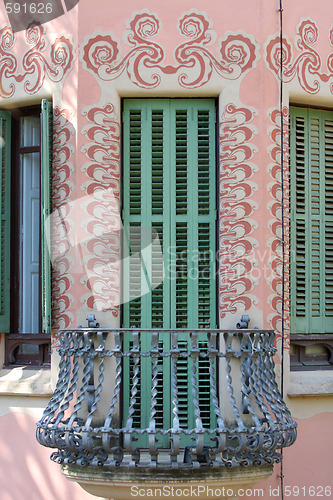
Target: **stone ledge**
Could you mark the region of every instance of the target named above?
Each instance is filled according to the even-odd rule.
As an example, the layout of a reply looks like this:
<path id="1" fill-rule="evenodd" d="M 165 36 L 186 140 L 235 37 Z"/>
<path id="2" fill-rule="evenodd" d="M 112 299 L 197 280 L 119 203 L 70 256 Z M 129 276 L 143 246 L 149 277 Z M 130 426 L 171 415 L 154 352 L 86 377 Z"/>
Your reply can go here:
<path id="1" fill-rule="evenodd" d="M 290 378 L 289 387 L 287 393 L 288 397 L 321 396 L 333 396 L 333 371 L 324 370 L 322 371 L 304 371 L 290 372 Z"/>
<path id="2" fill-rule="evenodd" d="M 62 465 L 61 469 L 66 478 L 76 482 L 88 493 L 101 497 L 116 500 L 128 500 L 137 496 L 144 499 L 153 497 L 152 493 L 167 488 L 169 494 L 163 496 L 172 496 L 172 490 L 178 498 L 189 497 L 189 492 L 196 488 L 196 498 L 207 499 L 207 491 L 209 491 L 209 498 L 233 498 L 237 498 L 240 491 L 251 489 L 257 482 L 266 480 L 273 472 L 273 465 L 267 465 L 254 467 L 216 468 L 182 470 L 181 468 L 167 469 L 149 468 L 145 469 L 132 467 L 125 469 L 114 468 L 110 470 L 94 467 L 80 467 L 73 465 Z"/>
<path id="3" fill-rule="evenodd" d="M 41 368 L 21 366 L 16 366 L 12 368 L 3 368 L 0 372 L 0 396 L 44 396 L 52 396 L 53 393 L 51 387 L 51 368 Z"/>

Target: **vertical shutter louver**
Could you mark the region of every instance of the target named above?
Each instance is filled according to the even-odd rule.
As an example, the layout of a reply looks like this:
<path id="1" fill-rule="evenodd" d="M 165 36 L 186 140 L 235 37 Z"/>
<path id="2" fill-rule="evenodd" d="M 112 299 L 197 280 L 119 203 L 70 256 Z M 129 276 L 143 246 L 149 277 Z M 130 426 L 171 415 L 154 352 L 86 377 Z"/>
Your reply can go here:
<path id="1" fill-rule="evenodd" d="M 176 268 L 175 291 L 175 306 L 176 328 L 188 328 L 188 289 L 189 285 L 188 278 L 188 236 L 187 223 L 183 222 L 176 222 L 176 233 L 175 237 L 176 241 L 176 245 L 175 249 L 176 253 Z"/>
<path id="2" fill-rule="evenodd" d="M 152 305 L 151 322 L 153 328 L 163 328 L 164 304 L 163 305 L 164 287 L 164 282 L 161 283 L 161 274 L 163 271 L 163 223 L 153 223 L 152 226 L 154 232 L 152 238 L 156 235 L 158 238 L 153 239 L 152 248 L 152 288 L 151 297 Z M 160 254 L 162 249 L 162 255 Z"/>
<path id="3" fill-rule="evenodd" d="M 333 113 L 330 120 L 325 120 L 325 191 L 325 246 L 324 244 L 325 252 L 325 314 L 328 318 L 333 316 Z"/>
<path id="4" fill-rule="evenodd" d="M 309 224 L 309 232 L 311 240 L 310 252 L 311 266 L 310 284 L 311 304 L 311 311 L 312 317 L 320 317 L 320 276 L 321 272 L 320 265 L 320 192 L 320 157 L 319 122 L 318 118 L 311 118 L 309 123 L 310 127 L 309 136 L 310 134 L 310 145 L 309 152 L 310 170 L 308 178 L 310 193 L 311 220 Z"/>
<path id="5" fill-rule="evenodd" d="M 1 169 L 0 173 L 1 177 L 0 181 L 1 185 L 1 189 L 0 194 L 1 198 L 0 203 L 1 217 L 0 240 L 0 332 L 4 332 L 8 333 L 10 328 L 10 208 L 11 176 L 11 117 L 9 113 L 0 110 L 0 138 Z"/>

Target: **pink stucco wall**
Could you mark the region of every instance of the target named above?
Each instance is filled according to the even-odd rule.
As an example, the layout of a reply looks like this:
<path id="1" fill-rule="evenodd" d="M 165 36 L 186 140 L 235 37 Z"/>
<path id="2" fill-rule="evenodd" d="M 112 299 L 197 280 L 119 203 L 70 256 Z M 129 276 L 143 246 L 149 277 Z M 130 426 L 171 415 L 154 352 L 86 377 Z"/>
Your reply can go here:
<path id="1" fill-rule="evenodd" d="M 92 308 L 104 326 L 116 326 L 119 320 L 119 267 L 109 268 L 106 263 L 120 253 L 120 242 L 116 241 L 111 251 L 102 247 L 101 231 L 119 228 L 121 137 L 121 97 L 176 96 L 189 97 L 212 96 L 219 99 L 220 199 L 220 285 L 219 306 L 221 327 L 230 328 L 244 311 L 250 315 L 253 326 L 274 328 L 277 333 L 277 345 L 281 348 L 281 261 L 279 238 L 281 233 L 280 188 L 280 157 L 279 28 L 278 0 L 190 1 L 180 0 L 135 2 L 128 0 L 119 2 L 80 0 L 76 9 L 46 25 L 12 35 L 3 6 L 0 13 L 2 30 L 0 34 L 0 107 L 20 106 L 38 102 L 43 96 L 54 97 L 54 210 L 61 208 L 67 213 L 67 236 L 62 234 L 55 220 L 55 228 L 59 245 L 77 237 L 91 241 L 85 248 L 85 269 L 74 250 L 62 254 L 54 264 L 54 335 L 59 327 L 77 326 Z M 333 108 L 333 32 L 330 0 L 304 0 L 283 5 L 284 63 L 283 120 L 287 126 L 289 101 Z M 48 460 L 49 452 L 35 443 L 33 418 L 13 411 L 9 408 L 0 419 L 0 490 L 2 500 L 81 500 L 91 498 L 76 485 L 68 483 L 62 477 L 58 467 Z M 332 485 L 332 413 L 319 412 L 310 418 L 299 418 L 298 442 L 284 453 L 285 485 L 314 486 Z M 266 484 L 266 499 L 270 496 L 269 487 L 278 487 L 279 465 L 276 472 Z M 286 349 L 288 349 L 288 282 L 286 282 Z M 285 200 L 288 193 L 288 163 L 285 155 Z M 86 270 L 99 263 L 100 272 L 90 277 Z M 232 259 L 235 250 L 239 252 L 238 262 Z M 312 405 L 309 398 L 304 400 L 304 406 Z"/>
<path id="2" fill-rule="evenodd" d="M 281 484 L 281 464 L 275 464 L 274 472 L 270 479 L 262 483 L 258 483 L 254 488 L 259 488 L 264 490 L 263 498 L 281 498 L 281 492 L 284 491 L 284 497 L 310 499 L 310 498 L 329 497 L 332 495 L 332 478 L 329 470 L 333 462 L 333 458 L 332 443 L 327 433 L 333 422 L 333 415 L 330 413 L 323 413 L 307 419 L 296 419 L 298 423 L 298 438 L 295 444 L 290 448 L 284 449 L 282 468 L 283 476 L 283 481 Z"/>
<path id="3" fill-rule="evenodd" d="M 58 465 L 50 461 L 50 450 L 42 447 L 38 444 L 35 438 L 36 421 L 33 417 L 23 413 L 9 413 L 0 418 L 0 452 L 1 456 L 0 479 L 0 485 L 1 499 L 6 500 L 91 500 L 95 497 L 85 492 L 80 486 L 64 479 Z"/>

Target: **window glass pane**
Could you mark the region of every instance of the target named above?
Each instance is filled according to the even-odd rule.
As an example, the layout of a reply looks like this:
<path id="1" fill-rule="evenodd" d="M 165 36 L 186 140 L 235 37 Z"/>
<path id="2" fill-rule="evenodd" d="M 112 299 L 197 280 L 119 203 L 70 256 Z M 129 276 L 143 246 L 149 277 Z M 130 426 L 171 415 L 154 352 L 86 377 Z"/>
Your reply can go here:
<path id="1" fill-rule="evenodd" d="M 39 252 L 40 214 L 40 153 L 21 154 L 21 259 L 20 288 L 21 298 L 20 329 L 21 333 L 38 333 L 39 329 Z"/>
<path id="2" fill-rule="evenodd" d="M 38 345 L 35 345 L 24 344 L 20 345 L 18 350 L 18 354 L 22 354 L 37 355 L 39 354 L 39 349 Z"/>
<path id="3" fill-rule="evenodd" d="M 40 120 L 39 116 L 30 116 L 26 117 L 22 117 L 20 125 L 21 125 L 21 138 L 20 143 L 21 147 L 25 147 L 38 146 L 40 145 Z"/>

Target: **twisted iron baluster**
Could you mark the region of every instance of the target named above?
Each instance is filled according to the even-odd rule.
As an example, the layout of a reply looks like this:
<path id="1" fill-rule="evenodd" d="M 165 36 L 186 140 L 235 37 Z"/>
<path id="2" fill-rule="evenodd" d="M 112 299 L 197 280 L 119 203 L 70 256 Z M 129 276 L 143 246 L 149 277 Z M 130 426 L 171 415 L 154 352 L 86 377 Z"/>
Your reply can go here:
<path id="1" fill-rule="evenodd" d="M 277 426 L 267 405 L 266 398 L 266 393 L 265 386 L 267 379 L 274 375 L 265 371 L 261 355 L 262 346 L 267 337 L 266 332 L 253 333 L 253 363 L 250 369 L 250 385 L 255 398 L 255 400 L 264 417 L 262 420 L 262 428 L 265 432 L 263 445 L 257 458 L 256 463 L 259 461 L 261 456 L 267 462 L 267 457 L 270 450 L 275 450 L 278 444 L 278 439 L 279 431 Z M 266 422 L 267 427 L 263 426 Z"/>
<path id="2" fill-rule="evenodd" d="M 276 350 L 273 346 L 274 336 L 274 332 L 267 332 L 266 347 L 261 349 L 264 360 L 263 362 L 265 367 L 266 372 L 270 372 L 272 375 L 267 385 L 268 391 L 266 398 L 271 409 L 279 422 L 281 430 L 286 431 L 283 433 L 279 432 L 279 440 L 278 447 L 289 446 L 296 440 L 296 424 L 292 418 L 290 413 L 283 400 L 276 381 L 274 367 L 273 356 Z M 285 432 L 290 431 L 292 432 Z"/>
<path id="3" fill-rule="evenodd" d="M 63 402 L 59 408 L 59 412 L 55 421 L 53 425 L 59 425 L 60 421 L 62 421 L 66 411 L 69 407 L 69 403 L 73 400 L 76 389 L 76 373 L 75 375 L 76 368 L 71 362 L 71 356 L 75 355 L 75 353 L 80 353 L 80 342 L 82 338 L 78 333 L 73 331 L 74 335 L 71 335 L 71 339 L 68 344 L 69 369 L 68 376 L 66 380 L 66 389 L 63 393 L 64 395 L 67 389 L 67 395 L 63 398 Z M 73 375 L 70 378 L 70 373 Z"/>
<path id="4" fill-rule="evenodd" d="M 255 411 L 251 403 L 250 396 L 251 393 L 250 388 L 250 380 L 252 363 L 253 355 L 253 351 L 252 332 L 242 332 L 240 335 L 242 336 L 241 341 L 241 365 L 240 369 L 242 386 L 241 391 L 245 399 L 247 413 L 251 414 L 257 431 L 260 431 L 262 426 L 258 416 Z"/>
<path id="5" fill-rule="evenodd" d="M 81 465 L 85 465 L 87 462 L 87 457 L 89 456 L 89 452 L 82 446 L 80 432 L 76 433 L 72 427 L 68 426 L 65 429 L 65 433 L 64 438 L 68 455 L 64 462 L 69 463 L 75 462 Z M 80 391 L 86 396 L 87 390 L 91 375 L 90 370 L 91 356 L 94 352 L 93 337 L 88 331 L 84 331 L 80 340 L 84 342 L 80 350 L 83 354 L 84 364 L 83 375 L 83 383 Z M 65 410 L 69 407 L 69 403 L 73 398 L 74 392 L 76 389 L 76 384 L 73 383 L 73 378 L 71 379 L 69 392 L 65 399 L 63 406 L 63 410 Z M 79 342 L 79 350 L 81 342 Z"/>
<path id="6" fill-rule="evenodd" d="M 130 352 L 133 359 L 133 372 L 131 392 L 129 409 L 128 412 L 128 416 L 124 432 L 124 447 L 127 452 L 131 453 L 133 460 L 133 464 L 138 463 L 140 459 L 140 455 L 138 449 L 134 449 L 132 445 L 135 438 L 132 436 L 133 432 L 133 416 L 135 411 L 136 397 L 138 391 L 137 387 L 139 383 L 139 376 L 140 370 L 139 366 L 140 362 L 140 334 L 137 330 L 137 332 L 132 332 L 133 346 Z"/>
<path id="7" fill-rule="evenodd" d="M 122 360 L 123 356 L 122 345 L 123 333 L 118 331 L 114 333 L 115 346 L 113 353 L 116 359 L 116 374 L 114 391 L 110 407 L 102 429 L 102 444 L 103 448 L 108 454 L 114 451 L 115 453 L 115 461 L 112 465 L 119 465 L 123 458 L 123 453 L 119 446 L 113 447 L 111 445 L 111 438 L 120 433 L 120 429 L 116 429 L 112 428 L 112 421 L 116 406 L 117 405 L 121 388 L 122 378 Z"/>
<path id="8" fill-rule="evenodd" d="M 287 441 L 291 440 L 289 444 L 292 444 L 296 438 L 296 424 L 291 418 L 291 416 L 282 398 L 276 382 L 274 370 L 273 356 L 277 349 L 273 347 L 274 337 L 274 332 L 270 331 L 265 333 L 265 343 L 262 336 L 260 348 L 260 354 L 265 371 L 271 373 L 271 376 L 268 382 L 263 387 L 264 394 L 267 402 L 276 419 L 277 427 L 277 431 L 274 436 L 274 442 L 271 448 L 272 451 L 287 445 Z M 281 460 L 281 454 L 276 452 L 274 456 L 273 456 L 277 462 Z"/>
<path id="9" fill-rule="evenodd" d="M 82 343 L 82 337 L 78 340 L 76 336 L 76 348 L 73 353 L 73 367 L 72 369 L 73 373 L 72 378 L 68 392 L 72 394 L 74 399 L 74 394 L 77 390 L 77 383 L 79 379 L 79 368 L 80 370 L 79 359 L 81 354 L 80 351 L 80 340 Z M 82 397 L 80 397 L 81 393 L 80 395 L 76 397 L 76 402 L 74 405 L 73 411 L 67 425 L 68 428 L 72 427 L 75 421 L 79 421 L 77 417 L 78 412 L 81 408 Z M 83 394 L 83 399 L 85 397 Z"/>
<path id="10" fill-rule="evenodd" d="M 64 438 L 66 445 L 67 455 L 64 461 L 66 463 L 80 460 L 79 464 L 84 464 L 85 451 L 81 445 L 80 435 L 75 433 L 72 427 L 66 426 Z M 91 343 L 92 341 L 88 332 L 84 331 L 85 332 L 78 332 L 79 342 L 78 346 L 80 355 L 83 355 L 84 364 L 83 373 L 82 384 L 80 393 L 83 395 L 83 400 L 86 396 L 86 393 L 90 378 L 90 357 Z M 73 396 L 75 387 L 72 383 L 70 386 L 70 398 L 66 397 L 64 402 L 60 409 L 63 413 L 69 406 L 69 402 Z"/>
<path id="11" fill-rule="evenodd" d="M 158 332 L 152 332 L 152 342 L 150 352 L 151 356 L 152 372 L 152 380 L 151 401 L 150 418 L 148 434 L 149 434 L 149 451 L 151 458 L 150 467 L 157 467 L 158 452 L 156 448 L 156 428 L 155 421 L 157 398 L 156 398 L 158 393 L 157 389 L 158 379 L 158 363 L 159 353 L 158 346 L 159 336 Z"/>
<path id="12" fill-rule="evenodd" d="M 263 371 L 263 367 L 262 360 L 260 354 L 260 342 L 264 334 L 260 332 L 256 333 L 257 332 L 253 333 L 253 337 L 252 346 L 253 344 L 252 362 L 249 368 L 249 381 L 255 401 L 261 411 L 268 422 L 270 427 L 275 430 L 276 426 L 272 417 L 265 403 L 264 397 L 261 386 L 266 381 L 266 375 L 262 376 Z"/>
<path id="13" fill-rule="evenodd" d="M 98 369 L 99 373 L 98 380 L 98 384 L 94 391 L 94 400 L 89 413 L 85 426 L 87 428 L 89 428 L 93 419 L 94 414 L 98 407 L 98 403 L 101 399 L 100 395 L 102 391 L 103 387 L 104 376 L 105 366 L 104 362 L 105 352 L 105 344 L 106 338 L 104 332 L 99 331 L 95 336 L 97 336 L 98 346 L 95 350 L 95 354 L 98 354 L 99 360 L 99 365 Z"/>
<path id="14" fill-rule="evenodd" d="M 217 341 L 217 332 L 213 332 L 208 334 L 208 356 L 210 365 L 209 368 L 210 382 L 212 399 L 212 403 L 214 407 L 214 411 L 217 419 L 217 424 L 218 432 L 225 432 L 225 426 L 224 421 L 222 416 L 218 399 L 217 395 L 216 374 L 215 364 L 218 357 L 218 351 L 216 347 Z"/>
<path id="15" fill-rule="evenodd" d="M 209 332 L 208 335 L 208 352 L 209 366 L 210 386 L 210 390 L 212 398 L 212 403 L 214 408 L 214 412 L 216 416 L 217 426 L 216 432 L 217 434 L 216 438 L 217 444 L 216 448 L 212 452 L 213 466 L 215 463 L 216 453 L 221 453 L 225 449 L 226 445 L 226 430 L 223 418 L 221 414 L 219 403 L 217 395 L 215 362 L 218 358 L 217 341 L 217 332 Z"/>
<path id="16" fill-rule="evenodd" d="M 59 409 L 60 404 L 63 400 L 67 390 L 70 378 L 71 368 L 71 360 L 68 353 L 69 348 L 66 346 L 70 344 L 70 332 L 59 332 L 60 347 L 59 348 L 60 355 L 59 374 L 55 390 L 53 395 L 39 422 L 37 422 L 37 431 L 36 436 L 39 443 L 45 446 L 53 448 L 61 448 L 63 439 L 63 434 L 59 432 L 58 425 L 63 415 L 58 413 L 57 418 L 55 416 Z M 55 459 L 57 461 L 61 454 L 60 452 L 53 454 Z"/>
<path id="17" fill-rule="evenodd" d="M 270 345 L 270 340 L 266 333 L 259 338 L 259 343 L 258 356 L 260 359 L 260 368 L 259 375 L 261 383 L 261 388 L 267 404 L 272 411 L 276 419 L 280 423 L 284 423 L 283 414 L 283 405 L 279 403 L 280 396 L 276 385 L 276 394 L 277 398 L 276 400 L 273 398 L 272 391 L 274 391 L 274 386 L 275 376 L 274 371 L 271 370 L 271 366 L 269 361 L 269 357 L 276 351 L 272 345 Z"/>
<path id="18" fill-rule="evenodd" d="M 97 439 L 96 432 L 91 427 L 95 412 L 97 411 L 98 405 L 101 398 L 100 394 L 101 394 L 103 387 L 105 366 L 104 362 L 106 334 L 101 331 L 92 333 L 94 341 L 97 336 L 98 347 L 94 349 L 95 356 L 97 353 L 99 357 L 99 364 L 98 369 L 99 373 L 97 386 L 94 389 L 94 398 L 84 427 L 82 433 L 82 443 L 86 450 L 93 453 L 92 464 L 99 465 L 107 459 L 107 454 L 102 453 L 100 438 Z"/>
<path id="19" fill-rule="evenodd" d="M 200 350 L 198 347 L 198 332 L 191 332 L 190 335 L 191 348 L 190 352 L 191 366 L 191 378 L 193 401 L 194 411 L 196 419 L 196 427 L 195 431 L 196 435 L 196 449 L 192 451 L 197 455 L 198 455 L 202 452 L 204 444 L 204 431 L 200 411 L 198 393 L 198 384 L 196 372 L 197 372 L 197 364 L 200 352 Z"/>
<path id="20" fill-rule="evenodd" d="M 180 427 L 178 410 L 179 408 L 179 404 L 177 382 L 177 362 L 179 357 L 180 351 L 178 344 L 178 332 L 172 332 L 172 344 L 170 352 L 171 356 L 171 371 L 172 393 L 172 403 L 173 407 L 172 411 L 174 415 L 173 419 L 171 432 L 172 434 L 171 438 L 172 444 L 170 455 L 172 467 L 178 467 L 178 460 L 180 441 Z"/>
<path id="21" fill-rule="evenodd" d="M 59 336 L 60 345 L 58 349 L 60 355 L 59 372 L 58 378 L 54 393 L 44 411 L 41 419 L 37 424 L 37 428 L 42 428 L 46 430 L 48 425 L 51 424 L 54 417 L 59 407 L 60 403 L 63 399 L 67 389 L 71 371 L 71 360 L 68 354 L 69 348 L 65 345 L 70 343 L 69 337 L 71 333 L 67 332 L 59 331 L 58 338 Z"/>
<path id="22" fill-rule="evenodd" d="M 225 348 L 226 372 L 227 373 L 226 378 L 228 386 L 229 399 L 232 406 L 232 410 L 236 417 L 237 428 L 233 429 L 230 429 L 230 433 L 231 439 L 238 439 L 238 447 L 228 447 L 228 452 L 232 454 L 234 460 L 238 462 L 237 457 L 239 454 L 243 452 L 246 446 L 246 429 L 243 421 L 240 416 L 239 410 L 234 395 L 234 390 L 232 384 L 231 369 L 231 365 L 230 361 L 232 358 L 236 358 L 240 356 L 240 352 L 238 353 L 233 349 L 232 344 L 233 340 L 236 338 L 234 333 L 230 332 L 224 333 Z"/>
<path id="23" fill-rule="evenodd" d="M 255 412 L 250 400 L 250 378 L 252 359 L 252 347 L 251 334 L 248 332 L 241 332 L 237 335 L 240 337 L 241 355 L 240 377 L 242 385 L 241 391 L 242 393 L 242 411 L 246 414 L 251 414 L 252 420 L 256 426 L 247 430 L 250 435 L 247 435 L 246 449 L 244 465 L 249 463 L 247 459 L 253 460 L 256 456 L 256 452 L 262 448 L 264 441 L 264 432 L 260 420 Z M 256 431 L 255 439 L 252 437 Z"/>
<path id="24" fill-rule="evenodd" d="M 236 351 L 232 347 L 232 342 L 235 337 L 233 333 L 225 333 L 224 336 L 226 352 L 225 351 L 226 366 L 226 370 L 227 374 L 226 378 L 228 386 L 228 392 L 230 396 L 229 400 L 230 400 L 234 414 L 235 414 L 238 427 L 243 432 L 245 429 L 243 421 L 240 416 L 240 415 L 234 394 L 234 390 L 232 384 L 231 369 L 230 358 L 236 358 Z"/>

